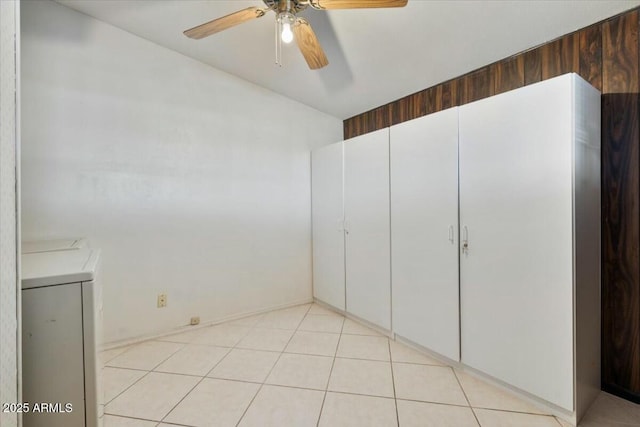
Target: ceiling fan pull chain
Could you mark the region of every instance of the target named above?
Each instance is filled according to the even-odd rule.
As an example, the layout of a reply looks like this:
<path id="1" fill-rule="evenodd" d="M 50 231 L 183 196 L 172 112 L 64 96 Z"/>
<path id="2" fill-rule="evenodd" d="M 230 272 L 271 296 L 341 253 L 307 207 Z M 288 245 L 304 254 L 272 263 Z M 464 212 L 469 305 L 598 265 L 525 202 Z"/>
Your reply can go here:
<path id="1" fill-rule="evenodd" d="M 281 52 L 282 48 L 281 44 L 280 29 L 280 23 L 278 19 L 276 19 L 275 22 L 275 54 L 276 58 L 275 59 L 275 63 L 281 67 L 282 67 Z"/>

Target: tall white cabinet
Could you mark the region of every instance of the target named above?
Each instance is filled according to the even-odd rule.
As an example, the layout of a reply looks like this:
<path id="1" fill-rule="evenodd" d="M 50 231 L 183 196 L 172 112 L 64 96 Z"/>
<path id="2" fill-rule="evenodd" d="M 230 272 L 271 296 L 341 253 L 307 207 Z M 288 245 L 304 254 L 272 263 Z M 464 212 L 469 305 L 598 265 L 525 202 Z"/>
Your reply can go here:
<path id="1" fill-rule="evenodd" d="M 567 410 L 580 412 L 583 408 L 574 399 L 590 400 L 599 388 L 599 377 L 600 193 L 600 93 L 572 73 L 460 107 L 460 219 L 462 244 L 460 266 L 461 342 L 463 363 Z M 575 322 L 580 311 L 591 314 L 587 325 Z"/>
<path id="2" fill-rule="evenodd" d="M 576 424 L 600 390 L 600 93 L 575 74 L 568 74 L 384 129 L 314 152 L 314 259 L 315 297 L 341 309 L 340 291 L 346 294 L 346 312 L 368 321 L 422 347 L 446 357 L 538 400 Z M 338 217 L 344 206 L 344 241 Z"/>
<path id="3" fill-rule="evenodd" d="M 343 227 L 344 216 L 343 201 L 343 143 L 339 142 L 312 151 L 312 203 L 313 275 L 314 297 L 340 310 L 345 310 L 345 247 Z"/>
<path id="4" fill-rule="evenodd" d="M 346 245 L 346 289 L 347 311 L 354 315 L 385 329 L 391 329 L 390 241 L 389 186 L 389 128 L 351 139 L 344 144 L 345 173 L 344 194 Z"/>
<path id="5" fill-rule="evenodd" d="M 458 220 L 458 107 L 446 110 L 390 127 L 390 158 L 392 254 L 392 307 L 394 332 L 402 337 L 456 361 L 460 358 L 459 331 Z"/>
<path id="6" fill-rule="evenodd" d="M 315 298 L 334 307 L 347 312 L 383 329 L 391 330 L 391 322 L 389 180 L 389 129 L 379 131 L 317 149 L 312 152 L 313 273 Z"/>

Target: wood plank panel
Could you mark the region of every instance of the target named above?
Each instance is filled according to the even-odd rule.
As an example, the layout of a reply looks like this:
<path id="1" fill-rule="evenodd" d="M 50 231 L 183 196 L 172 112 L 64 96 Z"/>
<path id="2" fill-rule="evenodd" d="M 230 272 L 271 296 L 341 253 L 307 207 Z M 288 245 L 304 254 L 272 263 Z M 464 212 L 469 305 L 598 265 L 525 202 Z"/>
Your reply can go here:
<path id="1" fill-rule="evenodd" d="M 599 90 L 602 91 L 602 38 L 601 25 L 593 25 L 578 32 L 579 42 L 579 74 L 592 85 Z"/>
<path id="2" fill-rule="evenodd" d="M 527 85 L 538 82 L 542 80 L 541 59 L 541 49 L 537 48 L 529 51 L 524 52 L 524 61 L 525 85 Z"/>
<path id="3" fill-rule="evenodd" d="M 423 90 L 414 94 L 409 97 L 408 116 L 407 120 L 411 120 L 416 118 L 421 117 L 427 114 L 426 109 L 427 95 L 427 91 Z"/>
<path id="4" fill-rule="evenodd" d="M 439 86 L 440 110 L 447 109 L 458 105 L 458 96 L 459 84 L 458 80 L 451 80 L 440 85 Z"/>
<path id="5" fill-rule="evenodd" d="M 425 90 L 426 104 L 426 114 L 431 114 L 437 112 L 441 110 L 441 85 L 437 85 Z M 440 87 L 440 91 L 438 90 Z"/>
<path id="6" fill-rule="evenodd" d="M 640 400 L 640 261 L 639 244 L 640 240 L 639 139 L 638 79 L 639 75 L 638 54 L 638 13 L 635 11 L 604 23 L 602 27 L 602 48 L 603 64 L 602 69 L 603 107 L 602 120 L 603 230 L 602 324 L 603 328 L 602 355 L 603 388 L 621 394 L 634 394 Z"/>
<path id="7" fill-rule="evenodd" d="M 489 73 L 491 67 L 485 67 L 483 68 L 460 78 L 459 82 L 458 101 L 459 99 L 458 105 L 463 105 L 492 95 L 493 89 L 492 80 Z"/>
<path id="8" fill-rule="evenodd" d="M 373 116 L 372 123 L 373 127 L 370 126 L 370 131 L 374 131 L 380 129 L 390 126 L 391 122 L 391 112 L 390 105 L 388 104 L 377 108 L 373 110 Z"/>
<path id="9" fill-rule="evenodd" d="M 390 111 L 391 117 L 391 124 L 395 124 L 400 123 L 406 121 L 409 116 L 409 102 L 410 96 L 397 100 L 389 104 Z"/>
<path id="10" fill-rule="evenodd" d="M 580 50 L 579 47 L 579 38 L 577 33 L 573 33 L 544 45 L 540 48 L 541 58 L 541 74 L 542 80 L 544 80 L 564 74 L 572 72 L 578 73 L 580 68 L 579 57 Z"/>
<path id="11" fill-rule="evenodd" d="M 525 56 L 521 54 L 515 57 L 510 58 L 491 65 L 490 70 L 490 74 L 492 79 L 493 89 L 493 94 L 498 94 L 524 86 L 525 79 L 524 70 Z"/>

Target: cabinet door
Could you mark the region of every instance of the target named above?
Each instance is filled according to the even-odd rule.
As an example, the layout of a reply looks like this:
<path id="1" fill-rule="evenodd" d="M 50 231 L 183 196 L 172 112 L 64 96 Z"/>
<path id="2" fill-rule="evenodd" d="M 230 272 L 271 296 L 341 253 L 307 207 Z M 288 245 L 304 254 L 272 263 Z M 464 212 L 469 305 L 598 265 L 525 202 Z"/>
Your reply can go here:
<path id="1" fill-rule="evenodd" d="M 572 193 L 572 76 L 564 76 L 460 107 L 460 221 L 462 238 L 461 267 L 461 353 L 463 363 L 569 410 L 573 409 L 573 318 Z M 464 252 L 464 242 L 468 238 L 468 250 Z"/>
<path id="2" fill-rule="evenodd" d="M 70 284 L 22 290 L 22 351 L 23 373 L 23 402 L 36 403 L 61 403 L 63 407 L 67 402 L 72 404 L 72 412 L 31 412 L 24 414 L 24 425 L 36 427 L 64 427 L 85 425 L 83 335 L 82 298 L 80 283 Z"/>
<path id="3" fill-rule="evenodd" d="M 401 336 L 454 360 L 459 360 L 459 303 L 458 250 L 458 109 L 454 108 L 394 126 L 390 129 L 392 270 L 392 311 L 394 332 Z"/>
<path id="4" fill-rule="evenodd" d="M 388 128 L 348 140 L 344 142 L 345 162 L 345 215 L 347 232 L 346 237 L 346 303 L 347 311 L 361 318 L 386 329 L 390 329 L 390 228 L 389 205 L 389 132 Z"/>
<path id="5" fill-rule="evenodd" d="M 343 207 L 343 143 L 335 143 L 312 151 L 312 212 L 313 234 L 313 283 L 314 295 L 317 299 L 341 310 L 345 310 L 345 264 L 343 220 L 344 216 Z"/>

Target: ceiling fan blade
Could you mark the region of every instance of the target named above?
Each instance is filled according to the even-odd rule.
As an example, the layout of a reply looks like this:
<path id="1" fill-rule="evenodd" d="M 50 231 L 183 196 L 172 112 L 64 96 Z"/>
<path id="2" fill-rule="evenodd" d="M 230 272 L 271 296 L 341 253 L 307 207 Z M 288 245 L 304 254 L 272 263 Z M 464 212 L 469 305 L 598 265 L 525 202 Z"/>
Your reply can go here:
<path id="1" fill-rule="evenodd" d="M 310 69 L 319 69 L 329 64 L 324 52 L 313 30 L 308 22 L 302 18 L 297 18 L 293 27 L 293 31 L 295 36 L 296 42 Z"/>
<path id="2" fill-rule="evenodd" d="M 312 7 L 319 9 L 343 9 L 366 8 L 381 8 L 404 7 L 408 2 L 408 0 L 311 0 Z"/>
<path id="3" fill-rule="evenodd" d="M 200 39 L 253 19 L 261 17 L 265 14 L 266 10 L 255 7 L 250 7 L 236 12 L 189 29 L 183 32 L 186 36 L 195 39 Z"/>

